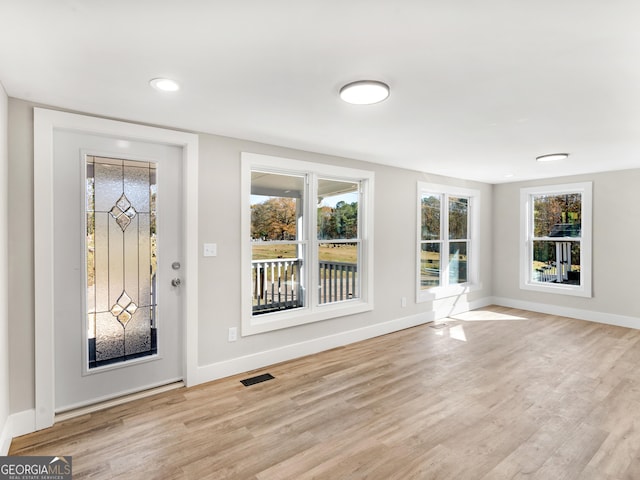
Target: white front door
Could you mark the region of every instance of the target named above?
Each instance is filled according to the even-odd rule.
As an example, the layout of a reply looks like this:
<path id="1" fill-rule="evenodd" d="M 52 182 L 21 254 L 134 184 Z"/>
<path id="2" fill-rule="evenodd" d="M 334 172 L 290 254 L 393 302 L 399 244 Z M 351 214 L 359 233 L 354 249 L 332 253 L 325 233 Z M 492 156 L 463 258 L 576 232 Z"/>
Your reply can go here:
<path id="1" fill-rule="evenodd" d="M 183 261 L 182 232 L 182 147 L 65 130 L 53 130 L 53 268 L 55 411 L 59 412 L 179 380 L 183 377 L 181 282 Z"/>

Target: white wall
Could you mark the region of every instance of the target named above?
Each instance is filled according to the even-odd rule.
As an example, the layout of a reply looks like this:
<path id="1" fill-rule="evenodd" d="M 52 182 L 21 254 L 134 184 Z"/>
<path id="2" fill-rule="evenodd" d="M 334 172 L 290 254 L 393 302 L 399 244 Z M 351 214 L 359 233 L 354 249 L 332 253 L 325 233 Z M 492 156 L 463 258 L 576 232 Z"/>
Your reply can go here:
<path id="1" fill-rule="evenodd" d="M 543 311 L 552 311 L 559 314 L 640 328 L 640 303 L 637 299 L 640 293 L 638 277 L 640 270 L 640 256 L 636 254 L 635 247 L 640 234 L 640 222 L 637 217 L 637 193 L 640 182 L 640 169 L 566 177 L 545 180 L 498 185 L 494 186 L 494 253 L 493 284 L 495 297 L 517 302 L 521 305 Z M 580 182 L 593 181 L 593 298 L 584 298 L 519 290 L 519 202 L 520 188 L 534 186 Z"/>
<path id="2" fill-rule="evenodd" d="M 453 184 L 480 189 L 482 196 L 482 238 L 486 240 L 482 248 L 483 290 L 468 295 L 470 300 L 490 296 L 491 230 L 491 186 L 359 161 L 299 151 L 212 135 L 200 135 L 200 182 L 200 243 L 218 243 L 218 257 L 201 258 L 199 269 L 200 292 L 199 359 L 201 366 L 291 345 L 366 327 L 395 319 L 433 311 L 433 304 L 415 304 L 416 212 L 416 193 L 418 181 Z M 233 344 L 227 341 L 228 327 L 240 326 L 240 213 L 239 198 L 240 156 L 243 151 L 375 171 L 374 299 L 375 311 L 243 338 Z M 405 308 L 401 307 L 401 297 L 407 297 L 409 305 Z M 466 299 L 456 298 L 458 302 L 466 303 Z"/>
<path id="3" fill-rule="evenodd" d="M 317 154 L 201 133 L 199 169 L 199 243 L 212 242 L 218 245 L 218 257 L 199 257 L 199 290 L 198 363 L 202 370 L 201 381 L 234 368 L 218 368 L 221 364 L 253 367 L 255 363 L 242 361 L 250 356 L 260 362 L 279 357 L 267 353 L 287 351 L 301 356 L 319 345 L 317 339 L 330 338 L 354 339 L 353 331 L 380 331 L 388 322 L 402 318 L 433 319 L 433 303 L 415 304 L 416 218 L 416 190 L 418 181 L 450 184 L 479 189 L 482 196 L 481 224 L 482 290 L 450 301 L 462 309 L 469 301 L 479 301 L 491 295 L 491 186 L 353 160 Z M 370 312 L 243 338 L 233 343 L 227 342 L 228 327 L 240 327 L 240 155 L 243 151 L 371 170 L 375 171 L 375 310 Z M 12 369 L 10 373 L 11 413 L 18 413 L 34 408 L 33 219 L 33 104 L 19 100 L 9 99 L 10 146 L 10 266 L 11 282 L 10 329 Z M 401 297 L 408 297 L 408 307 L 401 307 Z"/>
<path id="4" fill-rule="evenodd" d="M 7 243 L 8 237 L 8 147 L 7 143 L 8 127 L 8 100 L 2 85 L 0 83 L 0 455 L 5 455 L 8 448 L 8 420 L 10 409 L 9 350 L 8 330 L 9 326 L 7 305 L 8 285 L 8 247 Z"/>

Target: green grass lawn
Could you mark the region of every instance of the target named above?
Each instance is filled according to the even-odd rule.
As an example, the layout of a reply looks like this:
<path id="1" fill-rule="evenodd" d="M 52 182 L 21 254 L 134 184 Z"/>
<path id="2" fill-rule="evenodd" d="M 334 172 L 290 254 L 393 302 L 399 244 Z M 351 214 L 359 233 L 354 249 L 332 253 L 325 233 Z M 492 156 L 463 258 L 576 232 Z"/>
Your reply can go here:
<path id="1" fill-rule="evenodd" d="M 353 244 L 319 244 L 319 260 L 349 263 L 357 263 L 357 247 Z M 252 245 L 252 260 L 279 259 L 293 259 L 297 258 L 297 245 L 293 244 L 284 244 L 270 245 L 261 244 L 257 245 Z"/>

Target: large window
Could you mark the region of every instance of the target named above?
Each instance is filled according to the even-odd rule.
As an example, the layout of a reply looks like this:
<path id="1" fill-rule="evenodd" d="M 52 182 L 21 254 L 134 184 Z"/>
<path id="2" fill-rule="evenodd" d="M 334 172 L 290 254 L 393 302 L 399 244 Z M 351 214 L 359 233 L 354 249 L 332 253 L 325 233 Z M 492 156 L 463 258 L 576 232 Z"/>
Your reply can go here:
<path id="1" fill-rule="evenodd" d="M 526 289 L 581 296 L 591 296 L 591 199 L 592 187 L 591 182 L 543 187 L 525 188 L 521 190 L 522 218 L 521 287 Z"/>
<path id="2" fill-rule="evenodd" d="M 424 301 L 464 293 L 477 286 L 478 270 L 478 239 L 479 191 L 442 185 L 423 183 L 419 182 L 418 187 L 418 264 L 417 301 Z"/>
<path id="3" fill-rule="evenodd" d="M 306 194 L 306 176 L 273 173 L 253 170 L 251 174 L 251 262 L 252 308 L 255 315 L 277 311 L 304 307 L 306 287 L 305 276 L 305 254 L 307 243 L 304 233 L 304 205 Z"/>
<path id="4" fill-rule="evenodd" d="M 243 299 L 251 298 L 243 303 L 243 336 L 359 312 L 371 309 L 372 269 L 372 246 L 371 235 L 373 172 L 364 171 L 298 161 L 247 153 L 242 154 L 243 190 L 243 265 L 247 266 L 243 278 Z"/>
<path id="5" fill-rule="evenodd" d="M 318 278 L 319 304 L 323 304 L 359 298 L 359 290 L 358 263 L 361 240 L 358 218 L 358 214 L 360 206 L 360 190 L 361 181 L 346 181 L 318 178 L 317 236 L 318 242 L 316 246 L 319 263 Z"/>

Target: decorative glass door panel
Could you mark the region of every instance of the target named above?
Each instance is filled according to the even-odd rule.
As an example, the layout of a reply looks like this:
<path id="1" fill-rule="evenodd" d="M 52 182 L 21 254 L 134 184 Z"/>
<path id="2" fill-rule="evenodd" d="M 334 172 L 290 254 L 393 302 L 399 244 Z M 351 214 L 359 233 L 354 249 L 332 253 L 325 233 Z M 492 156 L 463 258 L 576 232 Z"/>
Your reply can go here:
<path id="1" fill-rule="evenodd" d="M 124 362 L 157 353 L 157 304 L 156 281 L 157 259 L 156 218 L 157 170 L 156 163 L 86 156 L 86 248 L 88 369 Z"/>

